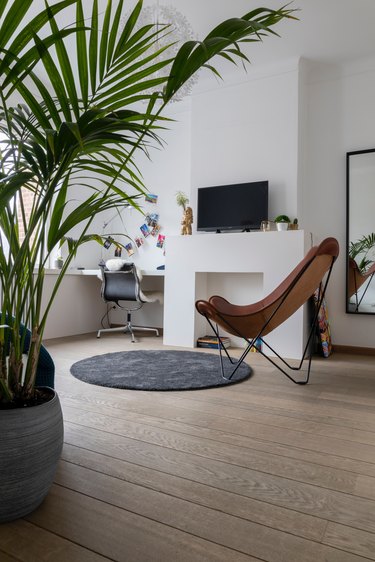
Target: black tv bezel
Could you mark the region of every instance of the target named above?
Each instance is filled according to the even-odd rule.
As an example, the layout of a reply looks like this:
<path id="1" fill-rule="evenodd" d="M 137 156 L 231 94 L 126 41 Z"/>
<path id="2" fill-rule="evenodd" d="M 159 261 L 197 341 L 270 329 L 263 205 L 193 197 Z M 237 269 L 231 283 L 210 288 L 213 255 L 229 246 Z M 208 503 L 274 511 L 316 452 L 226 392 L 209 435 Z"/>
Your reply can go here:
<path id="1" fill-rule="evenodd" d="M 268 213 L 269 191 L 269 180 L 260 180 L 258 181 L 244 182 L 240 183 L 220 185 L 201 187 L 197 188 L 197 232 L 210 232 L 233 231 L 239 231 L 260 230 L 260 225 L 263 220 L 268 220 Z M 199 227 L 199 193 L 203 190 L 211 189 L 228 188 L 235 188 L 238 186 L 251 185 L 253 184 L 265 184 L 267 188 L 267 215 L 264 219 L 260 219 L 259 224 L 233 225 L 230 226 L 226 225 L 220 225 L 212 227 Z"/>

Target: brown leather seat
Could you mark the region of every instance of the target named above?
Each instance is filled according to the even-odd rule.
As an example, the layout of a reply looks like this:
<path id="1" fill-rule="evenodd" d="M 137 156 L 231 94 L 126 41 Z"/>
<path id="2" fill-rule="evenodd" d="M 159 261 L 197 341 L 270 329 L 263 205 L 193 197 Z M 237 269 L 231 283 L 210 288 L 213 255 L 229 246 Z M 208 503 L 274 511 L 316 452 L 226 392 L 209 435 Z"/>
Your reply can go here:
<path id="1" fill-rule="evenodd" d="M 261 339 L 276 328 L 286 320 L 313 296 L 314 292 L 321 284 L 324 277 L 328 273 L 327 279 L 320 292 L 319 299 L 313 325 L 299 369 L 306 354 L 317 320 L 317 313 L 320 308 L 333 264 L 339 253 L 339 246 L 337 240 L 333 238 L 326 238 L 321 244 L 310 249 L 305 257 L 276 289 L 265 298 L 253 304 L 240 306 L 232 304 L 222 297 L 213 295 L 208 301 L 200 300 L 196 301 L 196 307 L 199 313 L 206 317 L 218 337 L 219 337 L 217 325 L 230 334 L 244 338 L 248 345 L 233 371 L 231 377 L 252 347 L 257 339 Z M 301 384 L 306 384 L 309 375 L 311 358 L 311 353 L 307 378 L 303 381 L 296 381 L 282 369 L 283 373 L 294 382 Z M 285 360 L 278 356 L 289 367 L 294 370 Z M 280 367 L 263 353 L 275 366 Z M 268 343 L 263 343 L 268 347 Z"/>

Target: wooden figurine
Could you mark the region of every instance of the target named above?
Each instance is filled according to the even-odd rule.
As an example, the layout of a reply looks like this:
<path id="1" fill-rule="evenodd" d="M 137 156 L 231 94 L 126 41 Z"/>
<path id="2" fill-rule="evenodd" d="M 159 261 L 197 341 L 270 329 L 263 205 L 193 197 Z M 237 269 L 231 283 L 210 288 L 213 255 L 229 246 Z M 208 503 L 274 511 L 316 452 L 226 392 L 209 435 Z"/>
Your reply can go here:
<path id="1" fill-rule="evenodd" d="M 183 216 L 181 223 L 182 227 L 181 228 L 181 235 L 191 235 L 192 233 L 192 228 L 191 226 L 193 222 L 193 213 L 192 209 L 189 205 L 188 207 L 186 207 L 184 211 Z"/>

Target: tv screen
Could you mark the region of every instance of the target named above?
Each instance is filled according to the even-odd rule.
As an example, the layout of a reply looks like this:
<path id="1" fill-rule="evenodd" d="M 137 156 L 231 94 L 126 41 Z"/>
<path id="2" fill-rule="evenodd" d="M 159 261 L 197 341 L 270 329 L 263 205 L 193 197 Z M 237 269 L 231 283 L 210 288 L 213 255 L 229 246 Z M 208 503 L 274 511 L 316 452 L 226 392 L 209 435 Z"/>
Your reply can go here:
<path id="1" fill-rule="evenodd" d="M 268 181 L 257 181 L 248 183 L 198 188 L 197 211 L 197 231 L 243 230 L 259 229 L 260 225 L 263 220 L 268 220 Z"/>

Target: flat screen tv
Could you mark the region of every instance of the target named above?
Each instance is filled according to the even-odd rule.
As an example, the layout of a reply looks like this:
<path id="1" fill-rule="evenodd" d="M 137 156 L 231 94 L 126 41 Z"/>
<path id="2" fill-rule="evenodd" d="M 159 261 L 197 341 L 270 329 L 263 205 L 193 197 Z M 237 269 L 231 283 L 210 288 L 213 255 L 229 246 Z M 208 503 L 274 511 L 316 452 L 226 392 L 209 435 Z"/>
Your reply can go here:
<path id="1" fill-rule="evenodd" d="M 210 187 L 198 188 L 197 211 L 197 230 L 202 231 L 247 230 L 259 229 L 260 225 L 263 220 L 268 220 L 268 181 L 258 181 L 254 182 Z"/>

